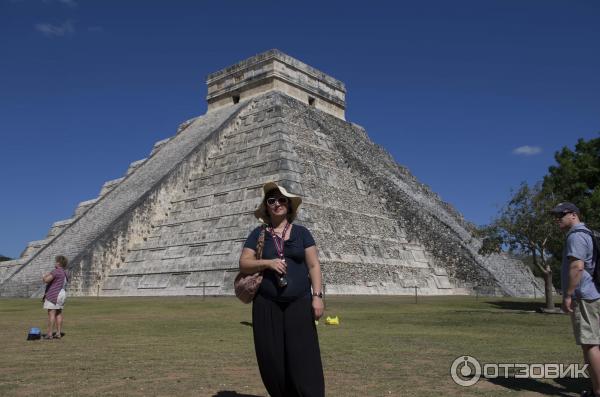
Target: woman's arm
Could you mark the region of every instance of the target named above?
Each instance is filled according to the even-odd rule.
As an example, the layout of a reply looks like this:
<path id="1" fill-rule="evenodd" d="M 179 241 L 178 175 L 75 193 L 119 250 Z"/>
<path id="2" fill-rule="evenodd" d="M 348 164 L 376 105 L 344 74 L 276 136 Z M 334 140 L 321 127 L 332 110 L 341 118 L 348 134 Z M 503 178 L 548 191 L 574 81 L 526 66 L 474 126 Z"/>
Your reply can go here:
<path id="1" fill-rule="evenodd" d="M 318 253 L 315 245 L 314 245 L 305 249 L 305 260 L 308 267 L 311 283 L 313 293 L 322 293 L 322 276 L 320 264 L 318 257 Z M 323 299 L 324 298 L 312 295 L 312 306 L 315 319 L 318 320 L 323 315 L 324 309 L 324 304 Z"/>
<path id="2" fill-rule="evenodd" d="M 285 261 L 278 259 L 266 259 L 256 260 L 256 252 L 252 249 L 245 247 L 242 251 L 239 261 L 239 267 L 241 272 L 245 274 L 250 274 L 269 269 L 273 270 L 280 274 L 284 274 L 286 271 L 286 266 Z"/>

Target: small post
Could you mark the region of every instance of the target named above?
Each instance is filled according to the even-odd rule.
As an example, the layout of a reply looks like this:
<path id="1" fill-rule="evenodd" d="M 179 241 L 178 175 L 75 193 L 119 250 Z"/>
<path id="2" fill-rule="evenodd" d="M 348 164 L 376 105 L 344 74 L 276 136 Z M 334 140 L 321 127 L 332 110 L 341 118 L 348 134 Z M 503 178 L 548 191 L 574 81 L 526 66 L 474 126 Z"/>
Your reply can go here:
<path id="1" fill-rule="evenodd" d="M 97 288 L 97 298 L 99 298 L 99 294 L 100 286 L 98 283 Z"/>
<path id="2" fill-rule="evenodd" d="M 477 285 L 475 286 L 476 296 L 476 301 L 478 301 L 479 295 L 479 285 Z"/>
<path id="3" fill-rule="evenodd" d="M 418 294 L 417 292 L 418 286 L 415 285 L 414 287 L 415 291 L 415 304 L 419 303 L 418 302 Z"/>
<path id="4" fill-rule="evenodd" d="M 205 298 L 205 293 L 206 283 L 204 280 L 203 285 L 203 289 L 202 289 L 203 291 L 202 300 L 206 299 Z"/>
<path id="5" fill-rule="evenodd" d="M 532 281 L 534 294 L 534 299 L 537 299 L 536 292 L 536 286 L 535 282 Z"/>

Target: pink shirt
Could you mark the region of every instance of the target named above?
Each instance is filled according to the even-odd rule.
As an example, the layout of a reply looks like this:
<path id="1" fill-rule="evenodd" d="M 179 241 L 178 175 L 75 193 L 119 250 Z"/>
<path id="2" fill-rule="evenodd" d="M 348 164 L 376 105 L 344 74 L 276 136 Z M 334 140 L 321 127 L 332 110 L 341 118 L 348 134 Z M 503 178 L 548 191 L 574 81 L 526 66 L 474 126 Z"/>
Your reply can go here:
<path id="1" fill-rule="evenodd" d="M 66 285 L 66 281 L 68 281 L 68 276 L 63 268 L 58 267 L 54 269 L 51 273 L 54 277 L 52 281 L 46 286 L 46 299 L 56 305 L 57 299 L 61 289 Z"/>

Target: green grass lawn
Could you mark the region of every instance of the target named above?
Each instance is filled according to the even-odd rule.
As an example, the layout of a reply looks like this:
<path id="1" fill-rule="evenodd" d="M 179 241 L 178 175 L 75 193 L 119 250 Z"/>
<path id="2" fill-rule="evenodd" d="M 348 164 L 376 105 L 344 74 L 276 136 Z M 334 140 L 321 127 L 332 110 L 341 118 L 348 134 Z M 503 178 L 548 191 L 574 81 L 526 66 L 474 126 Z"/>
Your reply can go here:
<path id="1" fill-rule="evenodd" d="M 34 325 L 45 330 L 46 313 L 37 299 L 0 299 L 0 395 L 17 396 L 48 395 L 185 396 L 266 396 L 256 365 L 252 340 L 251 306 L 241 304 L 234 298 L 210 298 L 174 297 L 170 298 L 70 298 L 65 309 L 65 336 L 62 340 L 42 341 L 25 341 L 28 329 Z M 545 315 L 532 312 L 542 305 L 541 301 L 491 298 L 477 300 L 473 297 L 440 297 L 420 298 L 417 305 L 412 297 L 328 297 L 326 315 L 339 315 L 340 326 L 318 325 L 328 396 L 524 396 L 543 395 L 574 396 L 589 383 L 584 379 L 545 380 L 504 378 L 483 380 L 470 388 L 455 385 L 448 374 L 453 360 L 462 355 L 471 355 L 483 363 L 579 363 L 582 355 L 574 342 L 568 317 L 564 315 Z"/>

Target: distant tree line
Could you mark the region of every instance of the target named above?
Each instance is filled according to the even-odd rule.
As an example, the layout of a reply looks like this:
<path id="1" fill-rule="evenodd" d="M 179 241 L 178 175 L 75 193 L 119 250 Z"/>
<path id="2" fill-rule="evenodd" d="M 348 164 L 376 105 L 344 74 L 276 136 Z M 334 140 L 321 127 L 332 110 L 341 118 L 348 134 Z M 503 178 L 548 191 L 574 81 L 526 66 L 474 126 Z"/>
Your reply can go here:
<path id="1" fill-rule="evenodd" d="M 5 261 L 11 260 L 11 258 L 5 256 L 0 254 L 0 262 Z"/>
<path id="2" fill-rule="evenodd" d="M 555 153 L 556 165 L 551 166 L 542 181 L 530 186 L 524 182 L 513 192 L 510 200 L 502 208 L 494 220 L 488 225 L 479 228 L 478 233 L 484 239 L 480 254 L 487 254 L 505 250 L 523 259 L 525 263 L 529 264 L 536 275 L 543 277 L 545 281 L 546 303 L 547 308 L 553 308 L 552 286 L 560 287 L 560 268 L 564 238 L 564 233 L 560 231 L 549 211 L 559 203 L 568 201 L 577 205 L 581 212 L 583 222 L 592 229 L 600 229 L 600 137 L 587 141 L 579 138 L 573 151 L 566 147 Z"/>

